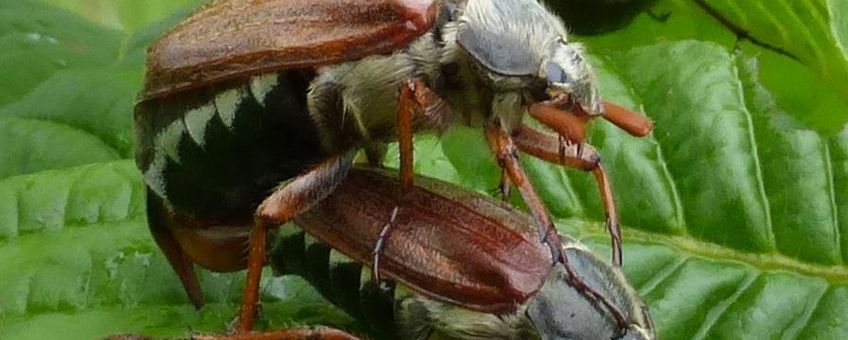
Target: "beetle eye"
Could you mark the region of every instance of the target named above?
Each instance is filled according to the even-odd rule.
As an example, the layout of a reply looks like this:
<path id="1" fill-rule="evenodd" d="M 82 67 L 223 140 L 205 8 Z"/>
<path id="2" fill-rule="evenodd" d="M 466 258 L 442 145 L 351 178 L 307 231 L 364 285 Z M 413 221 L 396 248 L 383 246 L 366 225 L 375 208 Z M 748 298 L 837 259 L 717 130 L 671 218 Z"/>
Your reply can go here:
<path id="1" fill-rule="evenodd" d="M 573 84 L 567 74 L 559 64 L 554 62 L 548 62 L 546 65 L 546 72 L 547 82 L 545 91 L 549 98 L 552 98 L 562 94 L 569 94 L 573 92 Z"/>
<path id="2" fill-rule="evenodd" d="M 563 69 L 556 63 L 549 61 L 546 66 L 547 79 L 550 84 L 563 84 L 567 82 L 566 75 Z"/>

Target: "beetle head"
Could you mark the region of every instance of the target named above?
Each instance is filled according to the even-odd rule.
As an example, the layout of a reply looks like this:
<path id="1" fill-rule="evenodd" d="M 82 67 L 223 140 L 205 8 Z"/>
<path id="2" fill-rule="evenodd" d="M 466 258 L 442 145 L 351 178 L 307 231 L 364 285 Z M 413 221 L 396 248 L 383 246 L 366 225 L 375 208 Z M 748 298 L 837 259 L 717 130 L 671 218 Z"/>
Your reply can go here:
<path id="1" fill-rule="evenodd" d="M 566 255 L 577 277 L 602 296 L 613 306 L 619 310 L 627 326 L 621 327 L 608 308 L 598 303 L 574 284 L 562 266 L 556 266 L 545 284 L 529 303 L 526 313 L 543 340 L 552 339 L 609 339 L 646 340 L 655 339 L 653 328 L 645 307 L 620 272 L 608 265 L 575 242 L 573 246 L 565 247 Z"/>
<path id="2" fill-rule="evenodd" d="M 577 43 L 569 43 L 563 37 L 554 42 L 549 51 L 549 57 L 541 66 L 540 74 L 547 80 L 546 94 L 552 98 L 556 98 L 563 95 L 568 97 L 586 113 L 590 115 L 602 114 L 604 109 L 596 84 L 594 73 L 591 66 L 585 57 L 582 45 Z"/>
<path id="3" fill-rule="evenodd" d="M 563 240 L 564 250 L 575 275 L 618 310 L 626 325 L 621 325 L 607 307 L 598 303 L 584 291 L 577 287 L 561 265 L 554 267 L 540 290 L 513 313 L 498 314 L 475 311 L 459 305 L 433 300 L 401 287 L 395 294 L 400 297 L 396 316 L 399 330 L 404 338 L 422 339 L 427 337 L 472 340 L 488 339 L 503 340 L 531 339 L 550 340 L 582 340 L 595 339 L 650 340 L 656 339 L 649 314 L 640 299 L 621 273 L 591 253 L 581 244 L 565 236 Z"/>
<path id="4" fill-rule="evenodd" d="M 603 113 L 603 105 L 597 89 L 594 73 L 585 55 L 582 45 L 568 41 L 565 27 L 559 18 L 535 0 L 492 1 L 488 0 L 469 0 L 460 19 L 456 40 L 472 59 L 481 78 L 488 82 L 495 93 L 512 92 L 523 92 L 535 101 L 566 97 L 588 115 L 598 115 Z"/>

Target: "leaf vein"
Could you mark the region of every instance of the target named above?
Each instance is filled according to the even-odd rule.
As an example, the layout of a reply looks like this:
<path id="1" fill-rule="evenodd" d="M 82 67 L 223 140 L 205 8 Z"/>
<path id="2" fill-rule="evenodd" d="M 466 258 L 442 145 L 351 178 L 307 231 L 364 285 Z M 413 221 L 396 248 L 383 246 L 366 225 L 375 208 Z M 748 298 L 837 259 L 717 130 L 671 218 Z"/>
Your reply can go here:
<path id="1" fill-rule="evenodd" d="M 818 308 L 830 288 L 826 284 L 821 290 L 818 296 L 812 304 L 804 311 L 803 315 L 798 318 L 795 323 L 789 326 L 784 332 L 782 339 L 795 339 L 809 325 L 813 315 Z"/>
<path id="2" fill-rule="evenodd" d="M 757 189 L 764 205 L 766 222 L 766 240 L 773 251 L 776 247 L 776 240 L 774 230 L 773 220 L 771 209 L 771 202 L 766 192 L 762 162 L 759 148 L 754 129 L 754 124 L 752 112 L 748 106 L 744 99 L 744 88 L 740 82 L 738 89 L 742 104 L 742 111 L 746 124 L 746 130 L 748 137 L 748 141 L 751 146 L 751 151 L 754 164 L 754 175 L 757 185 Z M 741 79 L 738 68 L 734 63 L 733 70 L 737 79 Z"/>
<path id="3" fill-rule="evenodd" d="M 688 234 L 687 224 L 685 222 L 685 212 L 676 182 L 669 168 L 667 160 L 663 151 L 662 143 L 658 141 L 653 132 L 649 137 L 655 146 L 657 153 L 657 160 L 662 170 L 662 174 L 668 182 L 674 202 L 675 210 L 675 217 L 676 227 L 680 227 L 684 234 Z M 649 116 L 648 112 L 645 108 L 643 98 L 634 90 L 636 87 L 630 79 L 620 69 L 617 63 L 608 62 L 603 65 L 608 68 L 616 74 L 618 79 L 624 84 L 630 97 L 638 100 L 640 110 Z M 567 175 L 562 175 L 567 179 Z"/>
<path id="4" fill-rule="evenodd" d="M 693 338 L 694 339 L 708 339 L 711 331 L 720 318 L 724 315 L 731 306 L 738 301 L 741 296 L 749 289 L 761 274 L 761 273 L 755 271 L 748 275 L 735 292 L 729 297 L 712 308 L 708 314 L 701 327 Z"/>
<path id="5" fill-rule="evenodd" d="M 668 181 L 672 196 L 674 200 L 675 210 L 675 221 L 677 225 L 676 227 L 680 227 L 684 234 L 688 234 L 688 228 L 685 222 L 685 212 L 676 183 L 670 170 L 666 159 L 663 150 L 661 143 L 657 142 L 652 136 L 652 140 L 655 141 L 658 159 L 663 175 Z"/>
<path id="6" fill-rule="evenodd" d="M 690 260 L 690 256 L 683 256 L 677 260 L 670 263 L 661 269 L 657 271 L 653 278 L 645 283 L 640 287 L 638 289 L 640 296 L 646 296 L 659 286 L 663 282 L 670 278 L 672 274 L 679 270 L 686 262 Z"/>
<path id="7" fill-rule="evenodd" d="M 662 244 L 678 250 L 695 256 L 726 261 L 735 261 L 745 263 L 762 271 L 790 271 L 805 275 L 820 277 L 832 283 L 839 282 L 848 282 L 848 267 L 839 265 L 825 265 L 805 262 L 777 252 L 771 253 L 756 253 L 746 252 L 702 240 L 696 240 L 690 237 L 677 236 L 647 232 L 639 229 L 630 228 L 624 240 Z M 586 231 L 585 235 L 609 237 L 604 233 Z"/>
<path id="8" fill-rule="evenodd" d="M 833 167 L 830 146 L 827 142 L 823 142 L 825 162 L 825 169 L 828 187 L 827 192 L 829 196 L 830 209 L 832 218 L 832 223 L 834 239 L 834 246 L 839 260 L 838 264 L 843 264 L 844 260 L 842 256 L 842 247 L 841 247 L 843 236 L 840 230 L 838 211 L 836 200 L 835 179 L 835 173 Z"/>
<path id="9" fill-rule="evenodd" d="M 815 23 L 811 24 L 807 23 L 799 17 L 797 13 L 783 1 L 776 1 L 775 3 L 783 8 L 788 15 L 795 23 L 794 27 L 800 28 L 799 30 L 804 37 L 804 41 L 809 44 L 814 56 L 814 62 L 818 65 L 815 67 L 826 69 L 827 65 L 823 61 L 828 59 L 822 54 L 822 48 L 819 44 L 815 34 L 811 30 L 811 26 L 817 26 Z M 783 33 L 785 31 L 781 29 L 782 36 L 784 36 L 784 44 L 788 46 L 792 45 L 790 39 L 786 39 Z M 768 11 L 763 11 L 772 19 L 772 13 Z"/>

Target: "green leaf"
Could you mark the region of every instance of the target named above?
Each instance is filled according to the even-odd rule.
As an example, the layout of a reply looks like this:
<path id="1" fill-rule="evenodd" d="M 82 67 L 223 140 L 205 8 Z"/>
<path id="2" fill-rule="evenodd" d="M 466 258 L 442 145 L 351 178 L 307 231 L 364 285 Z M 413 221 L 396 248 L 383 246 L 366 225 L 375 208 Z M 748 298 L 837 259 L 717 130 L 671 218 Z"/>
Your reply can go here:
<path id="1" fill-rule="evenodd" d="M 786 112 L 805 125 L 829 136 L 835 135 L 848 120 L 848 112 L 840 110 L 848 104 L 848 56 L 845 46 L 848 8 L 842 1 L 815 0 L 809 1 L 781 0 L 775 1 L 758 0 L 742 2 L 727 0 L 658 0 L 645 11 L 634 17 L 632 23 L 625 28 L 612 33 L 588 38 L 587 43 L 596 51 L 622 51 L 633 47 L 662 42 L 692 39 L 715 42 L 730 50 L 740 44 L 752 43 L 768 49 L 761 52 L 768 55 L 760 62 L 763 68 L 774 68 L 773 72 L 764 72 L 760 80 L 775 96 L 779 104 L 785 107 Z"/>
<path id="2" fill-rule="evenodd" d="M 0 4 L 0 57 L 0 69 L 9 70 L 6 77 L 0 77 L 0 118 L 0 137 L 4 142 L 0 146 L 0 178 L 130 157 L 132 153 L 131 111 L 141 84 L 144 54 L 147 44 L 179 18 L 180 14 L 174 14 L 166 23 L 155 25 L 130 38 L 128 34 L 90 23 L 75 15 L 34 1 L 13 1 Z M 83 5 L 77 2 L 64 2 L 88 9 L 102 8 L 104 2 Z"/>
<path id="3" fill-rule="evenodd" d="M 848 31 L 846 2 L 837 0 L 732 2 L 725 0 L 658 0 L 622 22 L 601 26 L 619 29 L 592 36 L 574 37 L 588 44 L 605 99 L 645 112 L 657 127 L 650 137 L 637 140 L 605 122 L 593 122 L 589 141 L 596 146 L 611 177 L 625 235 L 624 271 L 649 305 L 661 339 L 749 339 L 753 338 L 840 339 L 848 337 L 848 206 L 848 107 L 844 71 Z M 122 332 L 159 336 L 186 336 L 190 330 L 222 332 L 236 314 L 243 284 L 241 274 L 200 273 L 208 306 L 198 313 L 191 308 L 176 277 L 153 242 L 146 227 L 142 182 L 132 161 L 131 116 L 135 94 L 141 86 L 145 47 L 187 12 L 190 1 L 44 0 L 73 10 L 77 15 L 35 1 L 0 1 L 0 67 L 8 76 L 0 80 L 0 249 L 0 339 L 95 338 Z M 603 229 L 603 210 L 592 176 L 523 156 L 522 160 L 536 187 L 563 230 L 577 236 L 606 257 L 610 242 Z M 426 135 L 416 140 L 415 172 L 441 178 L 481 192 L 493 192 L 501 176 L 480 130 L 455 126 L 438 139 Z M 262 329 L 277 329 L 296 324 L 324 324 L 357 331 L 359 325 L 330 305 L 299 278 L 264 275 Z M 391 149 L 388 166 L 396 166 L 396 149 Z"/>
<path id="4" fill-rule="evenodd" d="M 841 49 L 843 56 L 848 56 L 848 2 L 837 0 L 828 0 L 827 2 L 830 21 L 830 29 L 836 41 L 836 45 Z"/>
<path id="5" fill-rule="evenodd" d="M 58 168 L 67 168 L 97 162 L 115 160 L 120 158 L 119 153 L 100 139 L 85 132 L 65 125 L 44 120 L 13 117 L 0 117 L 0 179 L 16 175 L 31 173 Z"/>
<path id="6" fill-rule="evenodd" d="M 769 67 L 768 51 L 750 43 L 733 52 L 717 44 L 693 41 L 642 46 L 596 59 L 605 98 L 643 110 L 655 120 L 656 129 L 650 138 L 638 141 L 605 122 L 595 123 L 590 141 L 596 145 L 611 176 L 622 220 L 629 228 L 624 237 L 632 242 L 625 251 L 625 272 L 649 303 L 661 338 L 805 338 L 801 333 L 836 339 L 845 333 L 847 303 L 826 303 L 827 296 L 841 292 L 847 279 L 845 230 L 840 221 L 845 215 L 848 131 L 831 138 L 803 128 L 760 81 L 775 69 Z M 549 208 L 570 232 L 586 236 L 593 245 L 609 244 L 602 228 L 603 213 L 591 175 L 564 171 L 553 165 L 525 157 L 524 165 Z M 472 183 L 474 188 L 495 188 L 500 171 L 481 155 L 488 151 L 479 133 L 462 133 L 462 138 L 449 134 L 443 141 L 444 152 L 457 168 L 462 184 Z M 609 254 L 608 247 L 598 247 L 600 254 Z M 829 321 L 814 319 L 815 314 Z"/>
<path id="7" fill-rule="evenodd" d="M 110 63 L 117 58 L 121 39 L 120 32 L 103 28 L 88 22 L 75 15 L 32 1 L 4 1 L 0 6 L 0 52 L 0 68 L 5 74 L 0 79 L 0 107 L 23 96 L 58 70 L 79 67 L 99 67 Z"/>
<path id="8" fill-rule="evenodd" d="M 201 273 L 205 296 L 210 305 L 199 313 L 186 304 L 182 287 L 149 235 L 144 216 L 144 197 L 140 176 L 131 161 L 100 163 L 68 170 L 44 172 L 0 181 L 0 259 L 0 271 L 13 274 L 0 277 L 0 338 L 61 338 L 68 334 L 81 338 L 99 337 L 125 332 L 170 336 L 186 335 L 188 328 L 198 331 L 218 331 L 235 316 L 243 282 L 241 274 L 221 274 Z M 349 325 L 349 320 L 330 307 L 300 280 L 292 278 L 272 278 L 269 272 L 262 286 L 268 325 L 275 327 L 284 327 L 294 322 L 304 322 L 315 318 L 316 309 L 322 317 L 334 317 L 336 325 Z"/>
<path id="9" fill-rule="evenodd" d="M 202 0 L 149 0 L 145 1 L 125 0 L 90 0 L 82 2 L 78 0 L 41 0 L 46 3 L 65 8 L 81 15 L 96 23 L 133 33 L 153 22 L 160 20 L 170 15 L 174 12 L 189 7 L 194 7 L 203 2 Z"/>
<path id="10" fill-rule="evenodd" d="M 161 20 L 169 16 L 177 10 L 182 10 L 189 7 L 195 7 L 199 4 L 205 2 L 200 0 L 167 0 L 147 1 L 141 2 L 133 0 L 112 0 L 120 18 L 123 26 L 128 32 L 134 32 L 145 27 L 150 23 Z"/>
<path id="11" fill-rule="evenodd" d="M 819 76 L 840 93 L 843 98 L 848 97 L 848 55 L 844 47 L 848 8 L 843 1 L 816 0 L 804 1 L 782 0 L 777 1 L 755 0 L 740 2 L 729 0 L 700 0 L 703 4 L 725 20 L 736 26 L 754 39 L 787 52 L 817 72 Z"/>
<path id="12" fill-rule="evenodd" d="M 138 69 L 123 69 L 115 67 L 92 69 L 76 69 L 57 72 L 23 97 L 0 110 L 0 116 L 13 116 L 60 124 L 90 135 L 106 143 L 124 158 L 130 157 L 132 144 L 131 118 L 127 113 L 132 111 L 132 107 L 142 76 Z M 62 144 L 38 146 L 43 150 L 53 149 L 68 154 Z M 85 147 L 76 150 L 87 150 Z"/>

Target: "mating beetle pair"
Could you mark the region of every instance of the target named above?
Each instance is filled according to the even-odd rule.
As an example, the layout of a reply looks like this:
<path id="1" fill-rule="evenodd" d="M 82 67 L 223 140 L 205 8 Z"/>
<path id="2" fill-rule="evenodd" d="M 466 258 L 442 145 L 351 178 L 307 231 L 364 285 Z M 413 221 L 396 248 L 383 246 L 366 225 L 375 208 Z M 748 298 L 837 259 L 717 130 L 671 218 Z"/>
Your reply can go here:
<path id="1" fill-rule="evenodd" d="M 200 9 L 156 42 L 149 51 L 147 80 L 135 116 L 137 162 L 147 184 L 150 229 L 197 307 L 203 304 L 193 267 L 194 262 L 221 272 L 244 267 L 242 256 L 225 256 L 227 247 L 240 253 L 242 245 L 228 244 L 224 235 L 251 230 L 248 275 L 240 324 L 241 331 L 252 329 L 268 230 L 299 215 L 332 193 L 346 177 L 357 149 L 365 148 L 373 165 L 382 160 L 386 141 L 399 140 L 401 153 L 401 191 L 374 245 L 374 276 L 382 272 L 378 264 L 399 211 L 405 209 L 404 196 L 412 191 L 412 137 L 414 132 L 441 131 L 451 123 L 483 127 L 494 154 L 503 169 L 502 188 L 504 195 L 515 185 L 531 210 L 537 239 L 546 245 L 554 262 L 564 262 L 566 270 L 575 271 L 562 254 L 561 243 L 549 215 L 517 160 L 518 150 L 552 162 L 593 172 L 601 190 L 613 243 L 613 263 L 619 266 L 621 259 L 617 218 L 608 179 L 593 148 L 583 143 L 586 121 L 601 116 L 635 135 L 646 135 L 652 128 L 649 120 L 599 99 L 593 73 L 580 45 L 569 42 L 562 21 L 534 0 L 497 1 L 493 0 L 218 0 Z M 521 121 L 525 111 L 559 134 L 559 138 L 531 128 Z"/>

